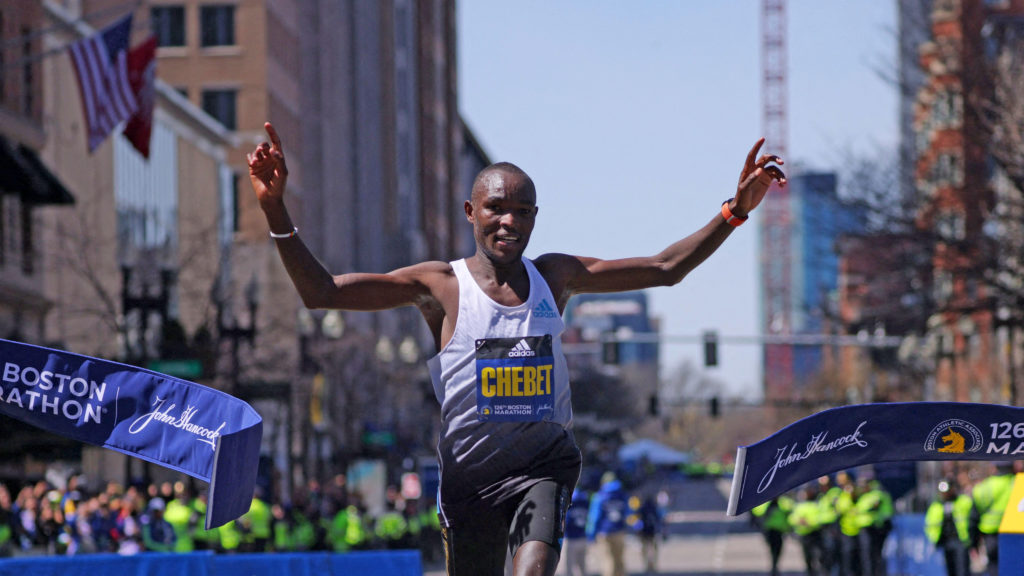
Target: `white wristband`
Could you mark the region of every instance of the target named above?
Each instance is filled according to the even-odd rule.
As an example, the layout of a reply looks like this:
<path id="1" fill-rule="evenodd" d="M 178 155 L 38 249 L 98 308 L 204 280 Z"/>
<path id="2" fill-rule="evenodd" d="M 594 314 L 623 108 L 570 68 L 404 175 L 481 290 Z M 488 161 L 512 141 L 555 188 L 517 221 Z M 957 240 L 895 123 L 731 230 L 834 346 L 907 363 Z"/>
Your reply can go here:
<path id="1" fill-rule="evenodd" d="M 283 233 L 279 234 L 272 231 L 269 232 L 270 237 L 274 239 L 285 239 L 290 238 L 296 236 L 298 232 L 298 228 L 293 226 L 293 230 L 287 233 Z"/>

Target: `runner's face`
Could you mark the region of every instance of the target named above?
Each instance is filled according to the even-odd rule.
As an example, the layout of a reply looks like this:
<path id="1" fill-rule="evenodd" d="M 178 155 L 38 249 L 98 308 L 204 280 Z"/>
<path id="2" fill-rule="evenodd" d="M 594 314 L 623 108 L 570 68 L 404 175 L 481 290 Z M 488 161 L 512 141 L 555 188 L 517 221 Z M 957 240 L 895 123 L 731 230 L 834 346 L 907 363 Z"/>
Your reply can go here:
<path id="1" fill-rule="evenodd" d="M 511 263 L 521 258 L 533 229 L 537 212 L 536 196 L 533 184 L 526 176 L 496 170 L 473 192 L 472 201 L 467 214 L 474 227 L 474 234 L 479 251 L 497 263 Z"/>

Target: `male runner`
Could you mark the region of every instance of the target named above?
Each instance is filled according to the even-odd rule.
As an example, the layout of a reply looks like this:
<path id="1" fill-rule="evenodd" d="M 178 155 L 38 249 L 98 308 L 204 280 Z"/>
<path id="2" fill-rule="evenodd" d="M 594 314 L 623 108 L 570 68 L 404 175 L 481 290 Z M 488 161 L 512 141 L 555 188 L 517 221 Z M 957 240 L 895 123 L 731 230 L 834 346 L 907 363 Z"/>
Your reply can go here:
<path id="1" fill-rule="evenodd" d="M 456 262 L 422 262 L 384 274 L 352 273 L 332 276 L 306 248 L 284 205 L 284 193 L 288 172 L 281 142 L 271 123 L 265 125 L 270 141 L 261 143 L 248 157 L 252 184 L 283 262 L 306 307 L 370 311 L 417 305 L 435 339 L 438 354 L 428 361 L 436 396 L 441 405 L 442 429 L 438 445 L 441 473 L 439 509 L 449 575 L 503 575 L 506 552 L 512 555 L 515 575 L 553 575 L 558 562 L 564 515 L 580 471 L 581 457 L 571 432 L 572 417 L 568 373 L 559 338 L 564 328 L 561 315 L 570 297 L 575 293 L 628 291 L 675 284 L 709 256 L 764 198 L 772 181 L 785 182 L 781 159 L 772 155 L 757 156 L 764 139 L 758 140 L 745 159 L 735 197 L 725 201 L 707 225 L 653 256 L 611 260 L 547 253 L 532 261 L 523 257 L 538 213 L 535 187 L 529 176 L 513 164 L 499 162 L 480 171 L 463 210 L 474 231 L 476 253 Z"/>

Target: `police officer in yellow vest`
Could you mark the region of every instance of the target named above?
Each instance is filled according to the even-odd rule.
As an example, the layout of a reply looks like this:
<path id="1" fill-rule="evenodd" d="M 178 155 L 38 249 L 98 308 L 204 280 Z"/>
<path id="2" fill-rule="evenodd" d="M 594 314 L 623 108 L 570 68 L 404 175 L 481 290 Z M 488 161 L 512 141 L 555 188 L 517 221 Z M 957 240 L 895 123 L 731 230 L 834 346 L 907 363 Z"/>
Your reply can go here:
<path id="1" fill-rule="evenodd" d="M 196 511 L 190 504 L 188 491 L 184 483 L 179 481 L 175 483 L 175 497 L 167 503 L 164 518 L 172 527 L 176 537 L 174 552 L 187 553 L 195 550 L 194 531 L 198 523 L 205 520 L 200 519 Z"/>
<path id="2" fill-rule="evenodd" d="M 317 541 L 316 529 L 313 523 L 307 516 L 304 510 L 294 506 L 289 513 L 291 533 L 291 539 L 294 551 L 305 551 L 312 550 L 316 547 Z"/>
<path id="3" fill-rule="evenodd" d="M 423 521 L 421 516 L 417 509 L 416 500 L 407 500 L 403 511 L 403 515 L 406 521 L 408 530 L 408 547 L 413 548 L 420 548 L 420 546 L 423 530 Z"/>
<path id="4" fill-rule="evenodd" d="M 13 529 L 15 518 L 15 514 L 13 510 L 13 505 L 9 490 L 4 484 L 0 483 L 0 558 L 9 556 L 13 553 L 14 543 L 14 536 Z"/>
<path id="5" fill-rule="evenodd" d="M 374 535 L 384 548 L 391 549 L 399 549 L 408 547 L 408 523 L 403 514 L 389 505 L 389 509 L 379 516 L 374 523 Z"/>
<path id="6" fill-rule="evenodd" d="M 196 550 L 215 550 L 219 548 L 221 540 L 218 527 L 210 530 L 205 530 L 205 519 L 207 508 L 206 498 L 205 494 L 202 494 L 192 499 L 189 505 L 195 513 L 197 518 L 197 522 L 192 532 L 192 538 L 194 546 Z"/>
<path id="7" fill-rule="evenodd" d="M 292 530 L 285 507 L 279 503 L 274 503 L 271 507 L 273 542 L 273 549 L 277 552 L 290 552 L 295 551 Z"/>
<path id="8" fill-rule="evenodd" d="M 850 478 L 846 476 L 839 481 L 842 489 L 836 500 L 836 509 L 839 517 L 840 537 L 840 574 L 846 576 L 860 576 L 866 573 L 862 567 L 864 563 L 862 552 L 863 544 L 861 534 L 865 526 L 870 525 L 870 519 L 863 511 L 855 506 L 856 500 L 860 494 Z"/>
<path id="9" fill-rule="evenodd" d="M 357 506 L 351 504 L 339 510 L 332 520 L 328 529 L 328 539 L 332 549 L 336 552 L 343 552 L 365 548 L 366 543 L 366 530 L 361 512 Z"/>
<path id="10" fill-rule="evenodd" d="M 267 502 L 262 499 L 262 489 L 258 487 L 253 497 L 248 511 L 239 518 L 238 522 L 242 529 L 242 540 L 240 546 L 242 552 L 266 552 L 272 535 L 272 517 L 270 508 Z"/>
<path id="11" fill-rule="evenodd" d="M 971 535 L 976 544 L 983 542 L 988 560 L 988 573 L 994 575 L 998 574 L 998 531 L 1004 511 L 1008 503 L 1013 486 L 1015 464 L 1011 462 L 999 462 L 996 466 L 996 474 L 986 478 L 977 484 L 972 491 L 973 508 L 971 514 Z"/>
<path id="12" fill-rule="evenodd" d="M 801 489 L 798 496 L 798 500 L 788 518 L 788 522 L 801 543 L 807 574 L 813 576 L 822 573 L 823 544 L 820 519 L 821 513 L 817 498 L 817 484 Z"/>
<path id="13" fill-rule="evenodd" d="M 274 550 L 281 552 L 309 551 L 313 549 L 316 544 L 316 530 L 314 525 L 298 507 L 274 504 L 271 509 L 272 518 L 273 546 Z"/>
<path id="14" fill-rule="evenodd" d="M 864 574 L 877 576 L 884 575 L 886 571 L 883 558 L 883 550 L 885 541 L 891 531 L 894 512 L 892 500 L 888 492 L 884 490 L 879 482 L 874 479 L 864 479 L 864 493 L 857 499 L 856 506 L 865 514 L 865 520 L 869 522 L 863 529 L 865 535 L 862 540 L 867 549 L 865 557 L 870 569 L 865 570 Z"/>
<path id="15" fill-rule="evenodd" d="M 845 514 L 840 521 L 843 533 L 855 540 L 856 556 L 859 566 L 848 573 L 866 576 L 876 576 L 885 574 L 885 567 L 882 563 L 882 544 L 888 533 L 886 526 L 892 515 L 892 505 L 891 500 L 886 493 L 876 486 L 872 480 L 863 477 L 857 480 L 852 497 L 852 505 L 847 505 Z"/>
<path id="16" fill-rule="evenodd" d="M 779 565 L 785 536 L 791 529 L 788 518 L 793 508 L 793 500 L 786 496 L 780 496 L 751 509 L 752 521 L 762 532 L 768 545 L 771 558 L 771 576 L 779 576 Z"/>
<path id="17" fill-rule="evenodd" d="M 840 565 L 840 547 L 841 535 L 838 522 L 839 517 L 836 507 L 837 501 L 843 489 L 832 481 L 828 476 L 823 476 L 819 479 L 818 500 L 820 533 L 822 538 L 822 568 L 824 574 L 831 575 L 834 569 Z"/>
<path id="18" fill-rule="evenodd" d="M 218 543 L 219 545 L 219 551 L 226 553 L 234 553 L 238 552 L 242 541 L 242 531 L 238 524 L 238 520 L 233 520 L 215 529 L 219 537 Z"/>
<path id="19" fill-rule="evenodd" d="M 936 499 L 932 501 L 925 515 L 925 534 L 930 541 L 943 551 L 948 576 L 970 576 L 970 565 L 969 554 L 970 540 L 969 525 L 972 506 L 972 500 L 968 495 L 960 493 L 951 481 L 943 480 L 938 485 L 938 494 Z"/>
<path id="20" fill-rule="evenodd" d="M 420 548 L 425 561 L 432 562 L 436 560 L 442 556 L 440 532 L 441 534 L 440 523 L 436 501 L 431 500 L 427 500 L 420 506 L 422 509 L 417 515 L 419 519 L 419 524 L 421 528 L 420 543 Z"/>

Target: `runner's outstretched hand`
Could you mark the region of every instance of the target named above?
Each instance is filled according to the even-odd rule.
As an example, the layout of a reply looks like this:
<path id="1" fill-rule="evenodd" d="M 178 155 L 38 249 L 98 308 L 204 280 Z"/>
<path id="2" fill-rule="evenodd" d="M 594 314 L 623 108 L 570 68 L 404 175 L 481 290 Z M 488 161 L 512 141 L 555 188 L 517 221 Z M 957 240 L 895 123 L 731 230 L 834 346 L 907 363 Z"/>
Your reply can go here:
<path id="1" fill-rule="evenodd" d="M 781 186 L 786 183 L 786 176 L 778 166 L 784 163 L 780 157 L 773 155 L 762 155 L 758 159 L 757 155 L 765 140 L 762 136 L 754 145 L 748 154 L 739 178 L 739 182 L 733 206 L 730 207 L 733 213 L 740 217 L 745 216 L 760 204 L 773 181 L 778 181 Z"/>
<path id="2" fill-rule="evenodd" d="M 247 156 L 251 182 L 261 206 L 282 201 L 288 174 L 285 158 L 280 138 L 271 123 L 267 122 L 264 125 L 271 143 L 265 141 L 258 145 L 254 151 Z"/>

